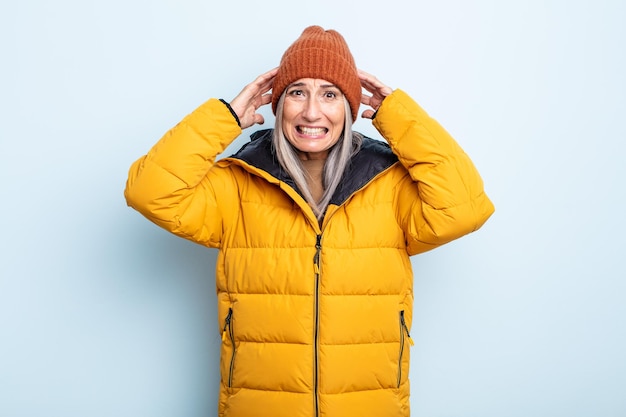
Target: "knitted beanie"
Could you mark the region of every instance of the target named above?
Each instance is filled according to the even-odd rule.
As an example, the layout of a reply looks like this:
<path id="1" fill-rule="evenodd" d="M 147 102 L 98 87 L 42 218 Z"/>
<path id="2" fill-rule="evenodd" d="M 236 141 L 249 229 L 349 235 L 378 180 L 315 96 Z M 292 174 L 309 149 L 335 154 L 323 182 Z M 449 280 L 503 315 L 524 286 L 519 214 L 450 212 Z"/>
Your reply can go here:
<path id="1" fill-rule="evenodd" d="M 288 85 L 301 78 L 313 78 L 326 80 L 338 87 L 348 100 L 351 110 L 353 122 L 356 121 L 361 99 L 361 86 L 356 67 L 353 57 L 342 35 L 333 30 L 325 30 L 319 26 L 310 26 L 305 29 L 301 35 L 284 53 L 274 80 L 272 91 L 272 109 L 275 115 L 278 101 L 283 92 Z"/>

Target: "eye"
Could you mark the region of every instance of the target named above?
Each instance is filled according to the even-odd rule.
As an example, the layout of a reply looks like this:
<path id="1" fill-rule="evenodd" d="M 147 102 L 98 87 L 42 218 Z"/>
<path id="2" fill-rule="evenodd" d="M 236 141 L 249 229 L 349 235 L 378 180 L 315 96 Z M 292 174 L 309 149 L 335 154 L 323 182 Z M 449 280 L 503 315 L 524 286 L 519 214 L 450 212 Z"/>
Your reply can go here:
<path id="1" fill-rule="evenodd" d="M 302 96 L 304 94 L 302 90 L 297 89 L 293 89 L 288 92 L 289 95 L 294 96 Z"/>
<path id="2" fill-rule="evenodd" d="M 337 94 L 335 92 L 331 91 L 328 91 L 324 93 L 324 97 L 327 99 L 333 99 L 337 97 Z"/>

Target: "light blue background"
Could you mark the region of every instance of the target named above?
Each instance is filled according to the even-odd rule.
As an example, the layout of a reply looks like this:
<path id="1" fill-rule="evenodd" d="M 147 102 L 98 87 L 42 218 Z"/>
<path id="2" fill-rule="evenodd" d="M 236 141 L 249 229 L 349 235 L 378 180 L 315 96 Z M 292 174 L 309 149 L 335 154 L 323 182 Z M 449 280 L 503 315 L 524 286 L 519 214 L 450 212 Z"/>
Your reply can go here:
<path id="1" fill-rule="evenodd" d="M 427 417 L 626 417 L 626 284 L 625 255 L 626 171 L 626 7 L 623 1 L 401 1 L 397 0 L 345 2 L 146 0 L 71 1 L 20 0 L 0 5 L 0 220 L 0 417 L 195 417 L 215 415 L 220 337 L 215 320 L 214 267 L 216 253 L 167 234 L 125 206 L 122 194 L 128 167 L 182 117 L 211 96 L 232 99 L 247 82 L 276 65 L 282 53 L 309 23 L 337 29 L 347 38 L 359 66 L 394 87 L 405 89 L 453 134 L 476 163 L 498 211 L 480 231 L 437 250 L 414 258 L 416 298 L 411 370 L 413 415 Z M 355 126 L 366 134 L 377 134 L 365 120 Z"/>

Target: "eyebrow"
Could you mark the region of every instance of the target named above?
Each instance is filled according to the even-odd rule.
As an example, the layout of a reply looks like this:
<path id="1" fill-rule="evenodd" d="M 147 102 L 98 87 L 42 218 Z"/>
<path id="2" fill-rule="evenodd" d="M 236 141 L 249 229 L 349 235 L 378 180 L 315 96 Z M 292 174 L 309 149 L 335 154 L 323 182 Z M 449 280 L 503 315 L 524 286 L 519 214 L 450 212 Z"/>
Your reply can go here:
<path id="1" fill-rule="evenodd" d="M 290 84 L 288 87 L 288 88 L 295 87 L 299 87 L 306 86 L 306 84 L 302 82 L 295 82 L 297 83 Z M 324 85 L 320 85 L 320 88 L 339 88 L 335 85 L 333 84 L 322 84 Z"/>

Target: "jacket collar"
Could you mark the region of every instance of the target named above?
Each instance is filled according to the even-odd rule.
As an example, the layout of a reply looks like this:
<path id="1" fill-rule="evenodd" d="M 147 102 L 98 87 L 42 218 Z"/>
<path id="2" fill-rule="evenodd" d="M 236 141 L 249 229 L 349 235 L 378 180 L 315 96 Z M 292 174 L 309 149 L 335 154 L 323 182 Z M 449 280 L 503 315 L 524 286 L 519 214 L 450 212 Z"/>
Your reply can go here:
<path id="1" fill-rule="evenodd" d="M 387 143 L 372 139 L 364 136 L 361 148 L 352 158 L 336 191 L 329 204 L 340 205 L 348 198 L 363 187 L 379 174 L 395 164 L 398 160 Z M 278 180 L 287 184 L 301 194 L 294 182 L 279 164 L 272 142 L 273 129 L 265 129 L 252 133 L 251 141 L 245 144 L 228 159 L 241 161 L 267 173 Z"/>

